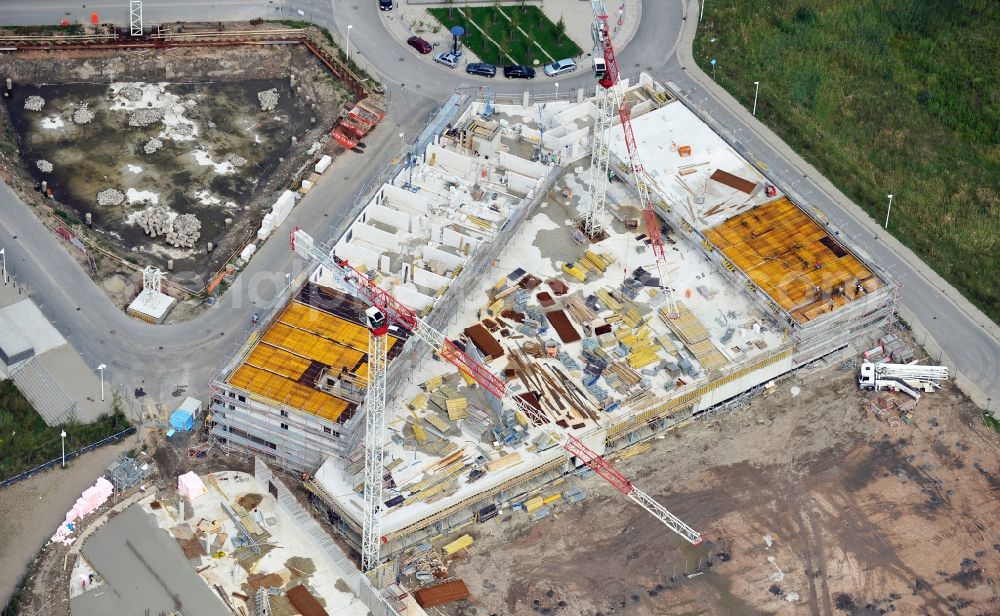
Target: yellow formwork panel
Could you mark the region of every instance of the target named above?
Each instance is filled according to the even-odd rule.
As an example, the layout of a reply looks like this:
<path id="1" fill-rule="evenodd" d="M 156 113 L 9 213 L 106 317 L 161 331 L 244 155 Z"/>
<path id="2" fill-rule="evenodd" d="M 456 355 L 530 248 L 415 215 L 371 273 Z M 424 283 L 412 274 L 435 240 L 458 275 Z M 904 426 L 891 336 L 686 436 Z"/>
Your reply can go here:
<path id="1" fill-rule="evenodd" d="M 245 363 L 280 375 L 288 379 L 297 380 L 310 365 L 310 361 L 276 347 L 266 344 L 257 344 L 246 359 Z"/>
<path id="2" fill-rule="evenodd" d="M 466 534 L 447 544 L 443 548 L 443 552 L 447 555 L 451 555 L 463 549 L 467 548 L 473 544 L 473 539 L 470 535 Z"/>
<path id="3" fill-rule="evenodd" d="M 310 388 L 278 375 L 249 365 L 244 364 L 231 375 L 228 382 L 233 385 L 254 394 L 332 421 L 336 420 L 349 406 L 348 402 L 321 391 Z"/>
<path id="4" fill-rule="evenodd" d="M 305 358 L 317 361 L 330 367 L 332 373 L 337 374 L 343 368 L 353 371 L 365 354 L 364 352 L 345 346 L 303 330 L 297 329 L 281 323 L 276 323 L 264 334 L 263 341 L 271 345 L 278 347 Z"/>
<path id="5" fill-rule="evenodd" d="M 543 504 L 544 500 L 541 496 L 537 496 L 523 503 L 527 512 L 531 513 L 540 508 Z"/>

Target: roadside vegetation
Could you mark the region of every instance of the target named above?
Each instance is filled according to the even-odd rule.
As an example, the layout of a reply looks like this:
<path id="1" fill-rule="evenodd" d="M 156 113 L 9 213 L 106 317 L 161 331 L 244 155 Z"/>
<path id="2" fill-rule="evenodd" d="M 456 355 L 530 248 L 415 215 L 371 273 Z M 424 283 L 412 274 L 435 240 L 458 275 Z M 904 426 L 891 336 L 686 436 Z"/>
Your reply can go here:
<path id="1" fill-rule="evenodd" d="M 61 431 L 66 430 L 66 453 L 71 452 L 125 429 L 130 425 L 116 395 L 112 413 L 103 415 L 95 422 L 88 424 L 69 422 L 60 426 L 48 427 L 11 380 L 0 381 L 0 453 L 0 481 L 61 456 Z"/>
<path id="2" fill-rule="evenodd" d="M 574 58 L 582 54 L 581 48 L 566 35 L 563 19 L 554 24 L 538 6 L 501 5 L 497 2 L 494 6 L 480 7 L 450 7 L 428 8 L 428 12 L 443 25 L 446 32 L 454 25 L 462 26 L 466 32 L 462 43 L 483 61 L 500 66 L 510 64 L 512 60 L 517 63 L 532 66 L 536 59 L 540 66 L 563 58 Z"/>
<path id="3" fill-rule="evenodd" d="M 880 223 L 885 223 L 888 193 L 894 194 L 889 230 L 996 322 L 1000 323 L 1000 80 L 1000 3 L 993 0 L 840 0 L 779 0 L 763 3 L 750 0 L 719 0 L 707 3 L 694 50 L 697 63 L 710 76 L 715 58 L 717 81 L 749 109 L 754 102 L 755 81 L 761 81 L 756 115 Z"/>

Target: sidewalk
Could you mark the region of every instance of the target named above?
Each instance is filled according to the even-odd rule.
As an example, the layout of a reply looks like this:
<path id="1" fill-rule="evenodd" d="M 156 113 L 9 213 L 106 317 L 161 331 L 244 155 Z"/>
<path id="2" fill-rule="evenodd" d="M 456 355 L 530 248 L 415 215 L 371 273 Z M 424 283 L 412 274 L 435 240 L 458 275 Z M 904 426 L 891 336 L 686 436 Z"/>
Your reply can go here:
<path id="1" fill-rule="evenodd" d="M 734 116 L 751 132 L 810 179 L 814 184 L 849 215 L 852 223 L 869 233 L 908 264 L 958 310 L 995 339 L 1000 339 L 1000 327 L 989 319 L 899 240 L 885 232 L 879 224 L 838 189 L 819 171 L 797 154 L 777 135 L 753 116 L 750 111 L 698 67 L 693 56 L 693 43 L 697 33 L 699 10 L 698 0 L 688 0 L 685 26 L 676 52 L 682 69 L 707 93 Z M 900 314 L 912 327 L 919 340 L 923 336 L 928 352 L 942 359 L 945 363 L 957 368 L 927 328 L 912 311 L 901 305 Z M 964 378 L 960 372 L 956 376 L 956 381 L 975 403 L 982 407 L 987 407 L 988 395 L 976 384 Z"/>
<path id="2" fill-rule="evenodd" d="M 427 63 L 434 65 L 433 56 L 438 52 L 447 50 L 451 44 L 451 34 L 425 9 L 430 8 L 449 7 L 448 3 L 435 1 L 415 3 L 404 0 L 399 0 L 392 11 L 379 11 L 382 24 L 391 35 L 405 45 L 407 38 L 416 34 L 436 47 L 432 53 L 420 57 Z M 543 13 L 555 24 L 561 18 L 566 22 L 566 34 L 583 49 L 583 58 L 589 57 L 593 49 L 591 27 L 594 21 L 590 2 L 583 0 L 545 0 L 541 2 L 528 0 L 527 5 L 541 6 Z M 616 51 L 620 52 L 632 39 L 637 31 L 642 12 L 642 0 L 612 0 L 604 4 L 609 16 L 609 25 Z M 470 50 L 466 49 L 462 52 L 464 63 L 478 62 L 479 58 Z M 492 7 L 491 2 L 469 2 L 470 7 Z M 461 4 L 452 5 L 456 19 L 459 19 Z M 502 5 L 517 7 L 520 3 L 507 0 Z M 443 71 L 452 70 L 442 66 Z M 538 78 L 547 78 L 539 73 Z"/>

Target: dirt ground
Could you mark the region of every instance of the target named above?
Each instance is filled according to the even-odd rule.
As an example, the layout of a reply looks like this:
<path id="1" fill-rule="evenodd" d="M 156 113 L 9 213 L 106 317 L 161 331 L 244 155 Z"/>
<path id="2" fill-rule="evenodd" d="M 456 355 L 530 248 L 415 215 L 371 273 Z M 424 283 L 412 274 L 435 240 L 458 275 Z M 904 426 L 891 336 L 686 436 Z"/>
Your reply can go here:
<path id="1" fill-rule="evenodd" d="M 914 414 L 915 424 L 892 427 L 863 410 L 870 395 L 857 390 L 853 372 L 830 368 L 784 381 L 772 396 L 756 399 L 748 410 L 701 422 L 654 442 L 653 451 L 618 462 L 619 468 L 705 537 L 704 545 L 693 548 L 596 477 L 582 481 L 588 497 L 579 504 L 558 506 L 551 516 L 530 526 L 523 512 L 501 516 L 471 530 L 476 542 L 469 557 L 453 562 L 450 573 L 466 581 L 473 599 L 441 610 L 450 615 L 558 614 L 562 615 L 833 614 L 1000 614 L 1000 596 L 994 582 L 1000 568 L 1000 531 L 993 528 L 1000 494 L 1000 437 L 981 424 L 977 409 L 952 384 L 922 398 Z"/>
<path id="2" fill-rule="evenodd" d="M 209 173 L 214 167 L 193 163 L 185 144 L 165 139 L 163 149 L 151 155 L 141 153 L 141 145 L 163 128 L 159 122 L 149 129 L 120 128 L 124 141 L 99 139 L 87 145 L 89 157 L 73 151 L 73 140 L 64 136 L 45 157 L 56 163 L 56 171 L 45 175 L 36 167 L 34 158 L 7 165 L 8 181 L 22 189 L 24 199 L 43 201 L 34 189 L 42 178 L 56 188 L 56 202 L 44 202 L 63 211 L 61 222 L 76 234 L 85 234 L 106 249 L 140 266 L 148 263 L 166 269 L 167 257 L 175 261 L 174 281 L 197 292 L 255 232 L 263 215 L 304 164 L 323 153 L 310 150 L 313 144 L 322 144 L 346 101 L 353 96 L 301 45 L 131 51 L 127 52 L 96 51 L 24 52 L 3 57 L 0 70 L 15 82 L 15 108 L 7 109 L 0 119 L 0 151 L 8 161 L 14 162 L 15 150 L 39 149 L 25 138 L 23 97 L 42 87 L 70 98 L 49 101 L 38 117 L 62 113 L 68 101 L 89 100 L 97 115 L 92 130 L 122 118 L 109 118 L 105 93 L 109 82 L 172 83 L 169 87 L 191 98 L 188 114 L 196 125 L 204 155 L 222 160 L 228 153 L 241 154 L 253 172 Z M 202 223 L 201 236 L 193 249 L 174 248 L 147 236 L 127 218 L 145 207 L 144 201 L 107 209 L 96 206 L 96 190 L 106 185 L 123 190 L 127 187 L 155 195 L 174 212 L 195 214 Z M 114 300 L 132 293 L 136 276 L 125 264 L 97 254 L 96 276 Z M 263 90 L 277 86 L 279 104 L 275 117 L 250 109 L 257 104 L 254 82 Z M 230 109 L 238 97 L 231 90 L 243 88 L 246 100 L 242 113 Z M 87 229 L 81 222 L 88 211 L 94 215 L 94 227 Z M 65 184 L 66 203 L 59 202 L 60 181 Z M 70 121 L 65 129 L 90 135 Z M 212 242 L 216 249 L 207 253 L 207 242 Z M 76 92 L 82 88 L 95 90 L 89 94 Z M 298 144 L 288 145 L 292 135 Z"/>

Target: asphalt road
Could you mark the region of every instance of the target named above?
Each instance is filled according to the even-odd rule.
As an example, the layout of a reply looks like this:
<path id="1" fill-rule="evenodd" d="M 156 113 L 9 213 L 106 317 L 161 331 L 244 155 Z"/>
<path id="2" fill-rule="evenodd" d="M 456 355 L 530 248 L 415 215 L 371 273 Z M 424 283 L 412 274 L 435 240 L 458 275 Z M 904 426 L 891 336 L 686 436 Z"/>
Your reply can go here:
<path id="1" fill-rule="evenodd" d="M 647 71 L 663 82 L 672 82 L 685 101 L 711 116 L 783 186 L 794 191 L 831 222 L 856 239 L 866 253 L 903 284 L 902 311 L 930 348 L 943 355 L 981 404 L 1000 399 L 1000 349 L 995 326 L 898 242 L 877 232 L 878 225 L 733 100 L 692 63 L 690 47 L 697 13 L 696 2 L 660 1 L 644 2 L 641 22 L 632 42 L 620 53 L 619 64 L 624 75 Z M 143 386 L 166 401 L 177 385 L 189 385 L 194 392 L 203 391 L 208 378 L 245 330 L 250 313 L 273 297 L 294 262 L 281 240 L 269 240 L 218 305 L 190 323 L 156 327 L 130 319 L 88 280 L 63 250 L 52 250 L 54 240 L 5 186 L 0 191 L 0 208 L 12 214 L 0 218 L 0 246 L 13 245 L 6 253 L 17 261 L 18 277 L 29 282 L 35 298 L 59 329 L 91 363 L 108 362 L 110 380 L 121 387 Z M 374 152 L 389 151 L 401 130 L 412 136 L 435 106 L 458 88 L 490 83 L 418 60 L 406 46 L 386 35 L 373 0 L 304 0 L 281 2 L 147 0 L 143 3 L 145 22 L 230 19 L 270 16 L 312 19 L 343 39 L 351 24 L 352 57 L 379 74 L 392 93 L 393 104 L 386 125 L 375 132 L 366 156 L 342 156 L 331 169 L 338 182 L 327 177 L 294 209 L 287 226 L 299 225 L 325 237 L 327 218 L 347 209 L 353 195 L 377 168 Z M 126 0 L 72 5 L 62 0 L 40 0 L 3 8 L 5 23 L 52 23 L 64 18 L 87 21 L 91 11 L 98 11 L 103 21 L 127 22 Z M 553 92 L 552 80 L 513 83 L 496 79 L 497 88 Z M 563 92 L 594 85 L 586 70 L 558 80 Z"/>

